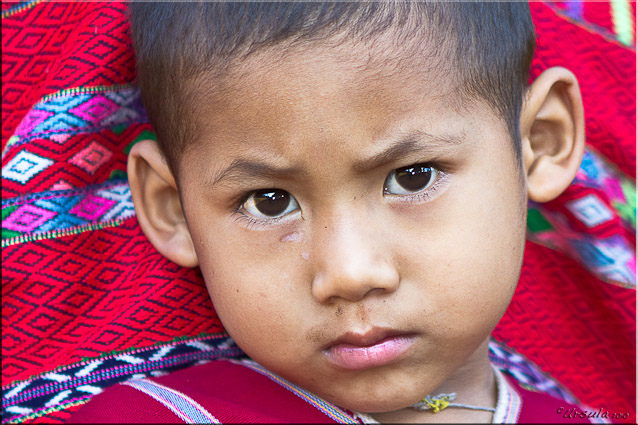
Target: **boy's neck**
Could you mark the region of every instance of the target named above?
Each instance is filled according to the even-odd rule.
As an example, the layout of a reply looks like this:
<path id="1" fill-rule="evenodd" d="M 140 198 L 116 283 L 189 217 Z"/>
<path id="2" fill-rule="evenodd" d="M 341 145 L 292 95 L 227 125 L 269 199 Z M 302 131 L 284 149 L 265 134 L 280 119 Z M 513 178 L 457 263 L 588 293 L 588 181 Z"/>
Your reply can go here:
<path id="1" fill-rule="evenodd" d="M 495 408 L 497 400 L 497 389 L 495 377 L 488 356 L 489 337 L 479 347 L 467 361 L 460 367 L 445 381 L 428 395 L 433 396 L 443 394 L 456 393 L 455 403 L 483 407 Z M 370 414 L 373 418 L 382 423 L 453 423 L 458 422 L 491 423 L 493 412 L 488 411 L 474 410 L 456 407 L 449 407 L 436 413 L 429 411 L 420 411 L 410 408 L 389 412 Z"/>

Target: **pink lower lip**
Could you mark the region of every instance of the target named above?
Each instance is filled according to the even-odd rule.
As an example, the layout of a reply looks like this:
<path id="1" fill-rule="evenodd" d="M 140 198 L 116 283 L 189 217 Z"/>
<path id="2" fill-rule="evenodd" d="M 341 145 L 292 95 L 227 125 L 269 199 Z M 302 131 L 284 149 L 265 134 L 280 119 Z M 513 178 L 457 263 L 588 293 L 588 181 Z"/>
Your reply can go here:
<path id="1" fill-rule="evenodd" d="M 414 337 L 408 336 L 395 336 L 386 338 L 370 346 L 360 346 L 342 343 L 332 346 L 325 352 L 329 361 L 336 365 L 345 369 L 354 370 L 360 370 L 384 365 L 393 361 L 410 348 L 414 341 Z"/>

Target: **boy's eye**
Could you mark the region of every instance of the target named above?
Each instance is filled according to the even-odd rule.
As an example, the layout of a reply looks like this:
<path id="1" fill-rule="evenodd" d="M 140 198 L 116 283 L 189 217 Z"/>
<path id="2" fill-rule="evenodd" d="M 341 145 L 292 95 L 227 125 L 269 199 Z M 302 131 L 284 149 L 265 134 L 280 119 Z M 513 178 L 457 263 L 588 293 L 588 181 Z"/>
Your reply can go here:
<path id="1" fill-rule="evenodd" d="M 408 195 L 420 192 L 428 188 L 435 182 L 439 172 L 434 168 L 426 164 L 416 164 L 405 167 L 394 169 L 388 176 L 384 185 L 384 193 L 395 195 Z"/>
<path id="2" fill-rule="evenodd" d="M 298 209 L 299 205 L 293 196 L 289 193 L 283 190 L 275 189 L 265 189 L 252 192 L 244 202 L 242 206 L 248 213 L 258 218 L 273 218 L 283 216 Z"/>

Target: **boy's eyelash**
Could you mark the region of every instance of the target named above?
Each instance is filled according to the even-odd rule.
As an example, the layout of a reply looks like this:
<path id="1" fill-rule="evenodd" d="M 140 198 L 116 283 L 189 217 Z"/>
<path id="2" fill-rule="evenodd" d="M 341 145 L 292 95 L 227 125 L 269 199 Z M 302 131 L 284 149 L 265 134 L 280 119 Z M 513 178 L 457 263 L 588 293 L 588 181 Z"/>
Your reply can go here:
<path id="1" fill-rule="evenodd" d="M 257 226 L 266 226 L 274 224 L 282 218 L 282 217 L 271 218 L 267 219 L 258 219 L 251 216 L 242 211 L 241 208 L 237 208 L 235 212 L 234 218 L 236 221 L 244 223 L 249 230 Z"/>
<path id="2" fill-rule="evenodd" d="M 243 193 L 237 198 L 238 200 L 233 203 L 236 206 L 233 209 L 234 220 L 240 222 L 244 223 L 248 229 L 252 229 L 256 226 L 266 226 L 271 225 L 276 223 L 282 219 L 286 218 L 287 216 L 274 217 L 266 219 L 258 219 L 250 215 L 243 211 L 243 206 L 250 196 L 258 190 L 251 190 Z"/>
<path id="3" fill-rule="evenodd" d="M 261 227 L 267 227 L 274 224 L 284 219 L 288 216 L 275 217 L 266 219 L 258 219 L 244 212 L 242 207 L 248 199 L 257 190 L 250 190 L 241 194 L 234 203 L 233 214 L 235 220 L 244 223 L 249 230 L 256 226 Z M 422 192 L 410 195 L 389 195 L 393 198 L 401 199 L 397 202 L 419 203 L 426 202 L 435 197 L 442 188 L 442 186 L 446 184 L 449 177 L 449 173 L 444 171 L 444 167 L 432 164 L 427 164 L 436 169 L 440 173 L 432 186 Z"/>
<path id="4" fill-rule="evenodd" d="M 445 172 L 439 167 L 432 166 L 432 168 L 436 168 L 439 174 L 435 182 L 430 187 L 423 191 L 415 194 L 407 195 L 388 195 L 389 198 L 393 198 L 397 202 L 419 203 L 426 202 L 435 197 L 442 188 L 446 184 L 449 177 L 449 173 Z"/>

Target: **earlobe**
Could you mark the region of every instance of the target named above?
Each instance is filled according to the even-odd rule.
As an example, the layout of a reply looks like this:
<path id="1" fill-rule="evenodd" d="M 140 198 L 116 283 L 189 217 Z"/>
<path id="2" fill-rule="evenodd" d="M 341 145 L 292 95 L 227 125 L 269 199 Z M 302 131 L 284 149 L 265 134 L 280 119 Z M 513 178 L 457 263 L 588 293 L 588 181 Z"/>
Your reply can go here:
<path id="1" fill-rule="evenodd" d="M 577 79 L 571 72 L 564 68 L 556 67 L 547 70 L 540 75 L 531 86 L 524 101 L 521 116 L 521 136 L 524 167 L 526 171 L 528 198 L 537 202 L 547 202 L 559 196 L 571 183 L 577 172 L 583 157 L 585 137 L 583 106 Z"/>
<path id="2" fill-rule="evenodd" d="M 182 266 L 189 267 L 197 266 L 198 262 L 191 237 L 183 214 L 175 180 L 156 142 L 151 140 L 142 140 L 134 145 L 129 154 L 127 168 L 129 183 L 138 220 L 143 231 L 155 248 L 168 259 Z"/>

